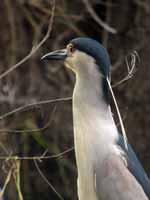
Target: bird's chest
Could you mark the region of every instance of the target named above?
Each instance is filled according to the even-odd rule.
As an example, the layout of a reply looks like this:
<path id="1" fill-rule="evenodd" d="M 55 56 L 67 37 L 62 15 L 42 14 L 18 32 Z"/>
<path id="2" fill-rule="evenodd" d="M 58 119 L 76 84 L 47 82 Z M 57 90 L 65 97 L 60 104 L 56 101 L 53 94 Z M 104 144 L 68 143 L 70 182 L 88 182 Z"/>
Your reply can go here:
<path id="1" fill-rule="evenodd" d="M 101 166 L 103 162 L 109 151 L 109 144 L 114 142 L 116 135 L 116 130 L 108 108 L 99 98 L 97 99 L 94 94 L 94 89 L 89 91 L 90 90 L 83 89 L 81 90 L 80 84 L 76 84 L 74 92 L 73 101 L 73 112 L 74 134 L 75 150 L 76 158 L 78 173 L 78 192 L 79 200 L 98 200 L 96 193 L 95 171 L 95 167 L 98 163 L 99 173 L 101 170 Z"/>
<path id="2" fill-rule="evenodd" d="M 76 132 L 76 127 L 74 131 L 75 143 L 75 147 L 76 159 L 78 171 L 78 194 L 79 200 L 97 200 L 95 183 L 94 170 L 94 153 L 92 149 L 91 148 L 91 144 L 84 138 L 83 137 L 79 138 L 80 132 L 81 134 L 80 130 L 77 130 Z"/>
<path id="3" fill-rule="evenodd" d="M 83 113 L 78 112 L 76 113 L 75 111 L 74 116 L 74 135 L 75 147 L 76 159 L 78 171 L 78 186 L 79 200 L 96 200 L 98 199 L 96 193 L 95 172 L 95 166 L 98 161 L 99 165 L 99 173 L 101 169 L 101 163 L 102 165 L 104 159 L 107 155 L 109 147 L 108 146 L 106 142 L 106 134 L 103 138 L 103 135 L 107 129 L 105 126 L 105 122 L 98 119 L 98 121 L 94 116 L 96 115 L 88 115 L 88 114 L 83 116 Z"/>
<path id="4" fill-rule="evenodd" d="M 76 158 L 78 167 L 82 169 L 84 171 L 89 167 L 90 169 L 93 168 L 98 159 L 102 161 L 109 153 L 109 147 L 115 140 L 117 136 L 116 133 L 116 129 L 113 123 L 106 118 L 99 115 L 96 110 L 92 110 L 92 112 L 88 107 L 88 110 L 85 106 L 84 111 L 80 112 L 78 109 L 74 109 L 73 115 L 74 127 L 74 136 L 75 146 Z"/>

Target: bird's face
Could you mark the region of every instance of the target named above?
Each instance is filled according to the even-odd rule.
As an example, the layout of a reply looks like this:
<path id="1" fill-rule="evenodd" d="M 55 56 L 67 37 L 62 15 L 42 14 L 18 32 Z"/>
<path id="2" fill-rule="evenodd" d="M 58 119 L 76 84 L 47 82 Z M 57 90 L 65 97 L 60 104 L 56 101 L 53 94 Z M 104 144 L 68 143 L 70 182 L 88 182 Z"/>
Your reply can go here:
<path id="1" fill-rule="evenodd" d="M 77 74 L 81 73 L 81 72 L 85 73 L 91 69 L 92 71 L 92 66 L 95 66 L 95 61 L 96 63 L 95 59 L 86 53 L 82 51 L 81 51 L 74 46 L 74 44 L 70 43 L 71 44 L 67 45 L 67 56 L 65 60 L 64 61 L 65 66 L 69 68 L 74 72 Z"/>
<path id="2" fill-rule="evenodd" d="M 85 73 L 89 71 L 92 72 L 93 68 L 98 66 L 100 68 L 98 69 L 104 76 L 108 76 L 110 62 L 109 59 L 107 52 L 101 44 L 94 40 L 89 38 L 77 38 L 75 39 L 74 39 L 69 43 L 65 49 L 55 51 L 48 53 L 42 57 L 42 59 L 51 60 L 62 60 L 66 66 L 76 73 L 76 74 L 81 72 Z"/>
<path id="3" fill-rule="evenodd" d="M 95 59 L 94 59 L 86 53 L 81 51 L 76 48 L 74 44 L 70 43 L 69 43 L 66 48 L 66 49 L 59 50 L 52 52 L 48 53 L 42 57 L 42 59 L 53 60 L 62 60 L 64 62 L 65 66 L 69 68 L 75 73 L 77 73 L 82 70 L 83 71 L 85 66 L 87 67 L 86 63 L 90 64 L 91 62 L 91 65 L 94 61 L 95 63 Z M 86 68 L 85 70 L 87 70 Z"/>

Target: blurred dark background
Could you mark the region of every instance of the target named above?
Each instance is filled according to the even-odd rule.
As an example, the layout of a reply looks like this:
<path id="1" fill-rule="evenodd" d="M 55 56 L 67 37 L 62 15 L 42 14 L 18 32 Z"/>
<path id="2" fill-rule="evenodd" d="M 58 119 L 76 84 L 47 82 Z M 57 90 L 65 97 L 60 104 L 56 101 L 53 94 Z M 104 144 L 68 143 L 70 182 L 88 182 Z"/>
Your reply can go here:
<path id="1" fill-rule="evenodd" d="M 56 8 L 52 34 L 45 44 L 26 62 L 0 80 L 0 116 L 14 109 L 34 102 L 71 96 L 73 89 L 75 79 L 73 74 L 60 63 L 43 63 L 39 60 L 43 54 L 54 49 L 62 48 L 67 44 L 70 39 L 80 36 L 88 36 L 98 40 L 107 48 L 111 58 L 112 68 L 111 67 L 112 84 L 116 83 L 127 75 L 126 57 L 136 50 L 140 58 L 140 62 L 136 66 L 136 73 L 133 78 L 122 84 L 114 88 L 114 89 L 123 118 L 127 133 L 128 139 L 134 148 L 146 171 L 150 176 L 150 116 L 150 69 L 149 65 L 150 61 L 150 4 L 149 0 L 84 0 L 56 0 Z M 51 199 L 55 200 L 60 199 L 47 183 L 42 178 L 33 160 L 10 160 L 9 157 L 13 155 L 18 156 L 38 156 L 46 152 L 46 155 L 54 155 L 73 147 L 73 139 L 72 116 L 71 101 L 63 101 L 50 104 L 45 104 L 31 107 L 22 112 L 18 112 L 5 118 L 0 120 L 0 155 L 7 158 L 0 160 L 0 183 L 1 189 L 6 184 L 5 194 L 9 200 L 14 200 L 18 199 L 23 200 L 46 200 Z M 0 4 L 0 75 L 27 55 L 31 50 L 34 45 L 35 47 L 45 35 L 47 31 L 53 1 L 49 0 L 3 0 Z M 45 176 L 65 200 L 77 199 L 76 184 L 77 172 L 73 150 L 58 158 L 45 159 L 40 162 L 37 161 L 38 166 Z M 116 34 L 109 32 L 95 20 L 95 16 L 118 31 Z M 93 11 L 89 13 L 89 7 Z"/>

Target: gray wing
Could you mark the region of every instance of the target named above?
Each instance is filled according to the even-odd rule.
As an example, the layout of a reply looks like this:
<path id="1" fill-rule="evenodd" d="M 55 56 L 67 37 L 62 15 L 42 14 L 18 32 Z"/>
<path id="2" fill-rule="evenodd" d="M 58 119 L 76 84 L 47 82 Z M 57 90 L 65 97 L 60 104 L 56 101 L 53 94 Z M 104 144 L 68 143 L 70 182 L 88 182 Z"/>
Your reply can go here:
<path id="1" fill-rule="evenodd" d="M 99 163 L 97 163 L 95 170 L 95 183 L 96 193 L 99 200 L 148 200 L 148 198 L 145 193 L 143 189 L 139 183 L 135 178 L 133 174 L 129 171 L 124 161 L 121 156 L 111 153 L 101 164 L 101 169 L 99 169 Z"/>
<path id="2" fill-rule="evenodd" d="M 143 168 L 137 157 L 132 148 L 130 144 L 128 144 L 128 150 L 125 149 L 123 137 L 120 135 L 119 137 L 118 144 L 123 150 L 126 153 L 127 157 L 127 162 L 128 166 L 127 166 L 129 170 L 139 183 L 142 187 L 145 193 L 150 200 L 150 181 Z"/>

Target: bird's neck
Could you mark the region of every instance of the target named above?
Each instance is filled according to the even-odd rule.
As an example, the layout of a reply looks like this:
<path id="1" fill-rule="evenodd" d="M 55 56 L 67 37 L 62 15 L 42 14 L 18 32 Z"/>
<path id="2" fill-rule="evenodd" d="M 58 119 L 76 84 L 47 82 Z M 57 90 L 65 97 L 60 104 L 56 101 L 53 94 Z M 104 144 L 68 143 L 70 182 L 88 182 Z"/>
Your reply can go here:
<path id="1" fill-rule="evenodd" d="M 86 140 L 82 138 L 84 133 L 84 138 L 86 137 L 91 139 L 91 143 L 94 137 L 95 137 L 99 138 L 102 143 L 110 143 L 115 141 L 118 136 L 118 134 L 112 115 L 109 104 L 106 100 L 104 90 L 103 84 L 104 78 L 98 73 L 94 72 L 90 74 L 88 73 L 84 73 L 76 76 L 76 82 L 73 95 L 73 118 L 75 130 L 74 129 L 76 140 L 80 140 L 81 138 L 85 141 Z"/>
<path id="2" fill-rule="evenodd" d="M 108 100 L 108 91 L 106 79 L 99 73 L 101 72 L 91 70 L 91 72 L 89 71 L 84 72 L 76 75 L 76 82 L 73 95 L 73 100 L 74 106 L 77 110 L 78 108 L 78 112 L 88 112 L 88 110 L 92 112 L 92 111 L 97 110 L 98 115 L 103 117 L 111 115 L 110 114 L 110 108 Z"/>

